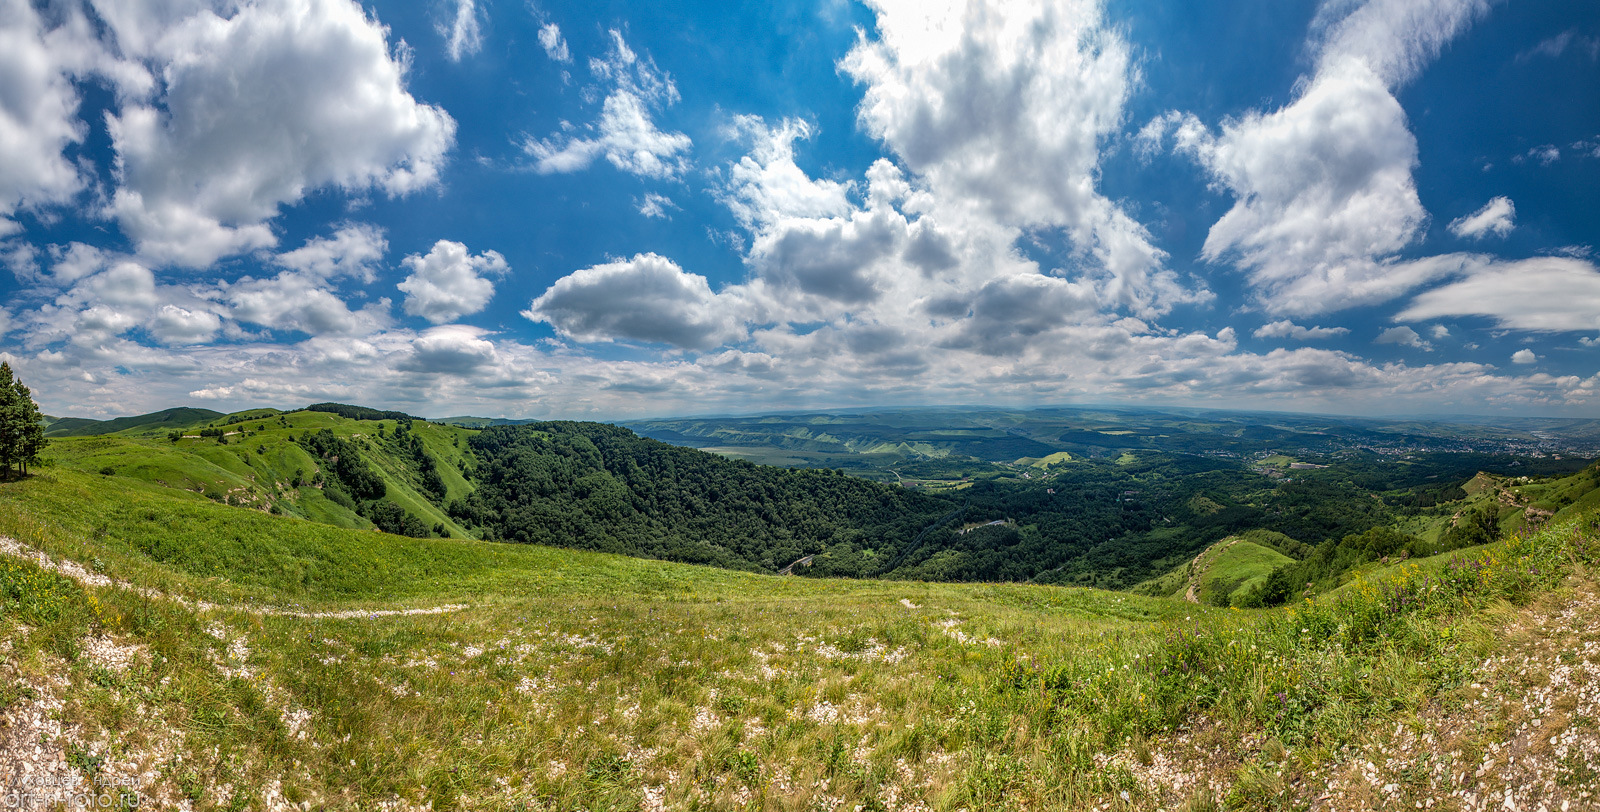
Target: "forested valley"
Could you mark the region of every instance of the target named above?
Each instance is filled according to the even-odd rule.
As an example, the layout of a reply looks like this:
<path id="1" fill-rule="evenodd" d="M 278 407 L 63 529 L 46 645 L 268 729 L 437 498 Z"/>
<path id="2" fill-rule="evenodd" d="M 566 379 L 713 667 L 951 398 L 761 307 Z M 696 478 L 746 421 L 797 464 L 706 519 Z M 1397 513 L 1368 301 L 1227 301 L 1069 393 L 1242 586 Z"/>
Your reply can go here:
<path id="1" fill-rule="evenodd" d="M 1285 477 L 1236 460 L 1154 452 L 1134 458 L 1075 460 L 1029 471 L 1029 477 L 974 477 L 958 490 L 932 494 L 847 476 L 837 471 L 757 465 L 640 437 L 627 429 L 595 423 L 549 422 L 487 428 L 470 439 L 477 489 L 448 505 L 449 515 L 487 538 L 574 547 L 765 572 L 792 568 L 796 576 L 881 577 L 940 581 L 1007 581 L 1128 588 L 1182 564 L 1216 541 L 1251 530 L 1270 530 L 1288 540 L 1283 551 L 1296 561 L 1253 602 L 1278 603 L 1300 593 L 1289 584 L 1336 582 L 1340 572 L 1393 555 L 1425 555 L 1500 538 L 1511 511 L 1498 503 L 1478 501 L 1458 517 L 1468 493 L 1459 486 L 1485 465 L 1554 476 L 1583 468 L 1584 460 L 1520 460 L 1502 455 L 1446 453 L 1413 456 L 1404 466 L 1369 455 L 1352 455 Z"/>

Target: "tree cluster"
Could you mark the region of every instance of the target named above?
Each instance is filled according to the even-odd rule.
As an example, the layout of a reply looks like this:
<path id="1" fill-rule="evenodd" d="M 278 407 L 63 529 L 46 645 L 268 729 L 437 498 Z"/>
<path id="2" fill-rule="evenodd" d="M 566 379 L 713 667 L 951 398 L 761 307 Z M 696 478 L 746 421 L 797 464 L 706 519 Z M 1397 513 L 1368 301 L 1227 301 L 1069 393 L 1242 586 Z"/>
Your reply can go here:
<path id="1" fill-rule="evenodd" d="M 426 539 L 432 534 L 426 523 L 406 511 L 402 507 L 384 499 L 388 489 L 385 482 L 364 460 L 356 443 L 336 435 L 328 428 L 302 434 L 296 439 L 312 456 L 323 460 L 326 476 L 322 478 L 323 493 L 331 500 L 367 519 L 384 532 Z"/>
<path id="2" fill-rule="evenodd" d="M 16 378 L 8 362 L 0 362 L 0 466 L 8 479 L 14 472 L 25 475 L 29 466 L 37 464 L 41 453 L 48 442 L 44 436 L 43 416 L 32 397 L 31 390 Z"/>
<path id="3" fill-rule="evenodd" d="M 353 420 L 391 420 L 409 421 L 416 419 L 404 412 L 379 410 L 367 407 L 327 402 L 315 404 L 306 407 L 304 411 L 331 413 Z"/>

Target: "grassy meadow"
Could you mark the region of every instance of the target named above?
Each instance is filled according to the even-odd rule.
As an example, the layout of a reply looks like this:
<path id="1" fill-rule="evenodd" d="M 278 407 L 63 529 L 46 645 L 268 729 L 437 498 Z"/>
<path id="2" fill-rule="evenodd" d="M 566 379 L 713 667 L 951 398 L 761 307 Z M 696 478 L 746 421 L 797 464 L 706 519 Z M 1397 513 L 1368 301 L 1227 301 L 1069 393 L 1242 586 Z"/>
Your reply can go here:
<path id="1" fill-rule="evenodd" d="M 0 787 L 30 769 L 105 786 L 159 809 L 881 810 L 1317 808 L 1376 734 L 1468 703 L 1517 608 L 1588 582 L 1600 545 L 1592 513 L 1493 545 L 1370 571 L 1331 594 L 1281 610 L 1240 611 L 1163 598 L 1075 588 L 782 578 L 567 550 L 453 539 L 415 539 L 306 521 L 270 504 L 314 497 L 264 474 L 298 463 L 269 427 L 275 416 L 216 456 L 215 471 L 182 467 L 115 437 L 58 442 L 38 476 L 0 485 L 0 534 L 16 542 L 0 560 L 0 704 L 11 721 L 0 742 L 41 744 L 40 754 L 0 755 Z M 229 505 L 194 491 L 223 481 L 261 496 L 267 505 Z M 1454 758 L 1475 768 L 1501 734 L 1492 728 L 1455 746 Z M 1247 548 L 1215 556 L 1219 573 L 1255 572 L 1263 555 Z M 1433 778 L 1422 770 L 1373 797 L 1426 793 Z M 1577 801 L 1589 762 L 1579 758 L 1558 775 Z M 1499 780 L 1493 771 L 1460 780 L 1488 797 Z M 1596 723 L 1576 706 L 1566 716 L 1575 731 Z M 429 449 L 457 448 L 445 433 Z"/>

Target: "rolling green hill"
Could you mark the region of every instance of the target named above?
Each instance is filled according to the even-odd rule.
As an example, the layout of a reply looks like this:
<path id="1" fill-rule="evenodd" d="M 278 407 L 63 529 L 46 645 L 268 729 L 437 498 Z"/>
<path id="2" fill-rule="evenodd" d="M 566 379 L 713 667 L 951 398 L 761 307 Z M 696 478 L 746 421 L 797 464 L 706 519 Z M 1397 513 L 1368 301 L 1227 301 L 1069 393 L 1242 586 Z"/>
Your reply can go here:
<path id="1" fill-rule="evenodd" d="M 1199 602 L 1217 606 L 1235 605 L 1235 596 L 1245 596 L 1262 585 L 1274 570 L 1294 560 L 1277 551 L 1242 539 L 1213 546 L 1207 555 L 1197 560 L 1196 595 Z"/>
<path id="2" fill-rule="evenodd" d="M 157 433 L 176 428 L 184 428 L 223 417 L 222 413 L 207 409 L 184 407 L 176 407 L 138 416 L 124 417 L 101 421 L 84 418 L 65 417 L 52 419 L 46 426 L 46 437 L 95 436 L 136 431 L 142 433 Z"/>
<path id="3" fill-rule="evenodd" d="M 1211 606 L 1251 605 L 1250 594 L 1260 589 L 1272 572 L 1297 560 L 1283 551 L 1303 552 L 1303 546 L 1280 534 L 1258 530 L 1224 539 L 1208 547 L 1191 561 L 1164 574 L 1136 585 L 1129 591 L 1135 594 L 1157 596 Z"/>
<path id="4" fill-rule="evenodd" d="M 329 412 L 253 410 L 229 415 L 218 414 L 184 426 L 168 427 L 170 421 L 133 424 L 114 433 L 53 439 L 47 459 L 54 465 L 114 478 L 126 478 L 191 493 L 198 498 L 345 527 L 373 528 L 373 518 L 362 514 L 360 504 L 328 479 L 333 466 L 307 449 L 305 437 L 325 430 L 348 444 L 361 467 L 382 483 L 381 501 L 414 518 L 412 534 L 467 536 L 467 532 L 444 509 L 450 500 L 464 498 L 474 489 L 462 472 L 473 461 L 464 439 L 471 431 L 412 421 L 401 439 L 399 421 L 356 421 Z M 425 478 L 424 467 L 437 474 L 436 484 Z"/>

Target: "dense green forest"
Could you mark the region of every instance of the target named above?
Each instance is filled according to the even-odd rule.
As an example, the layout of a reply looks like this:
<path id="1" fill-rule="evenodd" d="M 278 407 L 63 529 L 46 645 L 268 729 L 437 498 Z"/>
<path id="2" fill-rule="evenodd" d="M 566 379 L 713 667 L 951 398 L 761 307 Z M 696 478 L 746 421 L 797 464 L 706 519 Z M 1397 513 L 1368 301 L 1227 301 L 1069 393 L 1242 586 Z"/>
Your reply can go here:
<path id="1" fill-rule="evenodd" d="M 829 470 L 795 470 L 750 464 L 643 438 L 616 426 L 591 423 L 552 422 L 484 429 L 469 441 L 479 463 L 475 470 L 476 488 L 468 497 L 449 503 L 450 515 L 480 529 L 486 538 L 574 547 L 750 570 L 775 571 L 802 557 L 843 545 L 873 558 L 886 553 L 950 509 L 946 500 L 877 484 Z"/>
<path id="2" fill-rule="evenodd" d="M 1181 564 L 1219 539 L 1259 528 L 1283 534 L 1307 560 L 1288 577 L 1327 582 L 1351 567 L 1401 550 L 1452 549 L 1496 537 L 1496 514 L 1459 521 L 1427 543 L 1387 529 L 1399 520 L 1437 512 L 1439 503 L 1466 495 L 1459 485 L 1482 465 L 1547 467 L 1567 473 L 1582 462 L 1543 463 L 1490 455 L 1454 454 L 1417 455 L 1403 465 L 1359 454 L 1284 478 L 1235 460 L 1177 454 L 1081 460 L 1040 470 L 1026 478 L 974 475 L 958 489 L 932 494 L 843 475 L 833 470 L 762 466 L 643 438 L 624 428 L 592 423 L 549 422 L 484 429 L 468 441 L 477 462 L 474 492 L 449 504 L 450 515 L 487 538 L 556 545 L 770 572 L 809 556 L 794 572 L 803 576 L 882 577 L 946 581 L 1024 581 L 1126 588 Z M 1265 600 L 1284 600 L 1281 577 Z M 960 467 L 956 461 L 922 464 Z"/>

